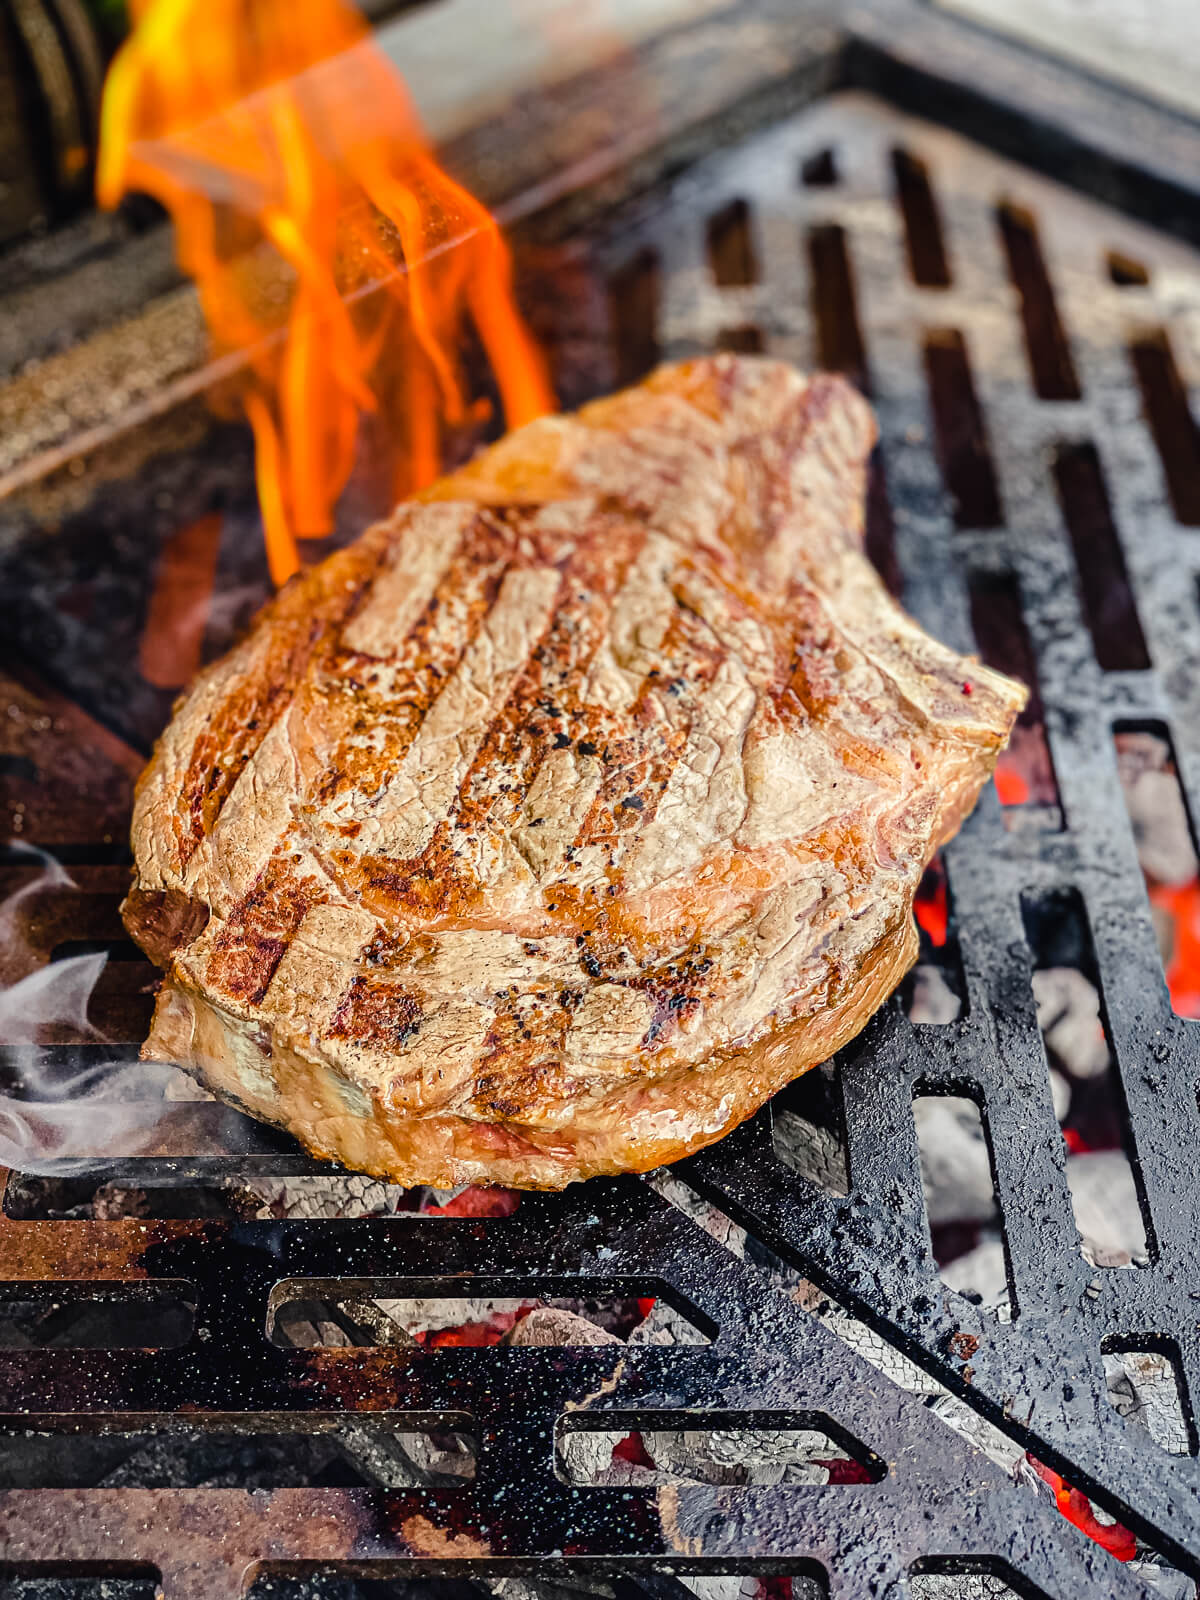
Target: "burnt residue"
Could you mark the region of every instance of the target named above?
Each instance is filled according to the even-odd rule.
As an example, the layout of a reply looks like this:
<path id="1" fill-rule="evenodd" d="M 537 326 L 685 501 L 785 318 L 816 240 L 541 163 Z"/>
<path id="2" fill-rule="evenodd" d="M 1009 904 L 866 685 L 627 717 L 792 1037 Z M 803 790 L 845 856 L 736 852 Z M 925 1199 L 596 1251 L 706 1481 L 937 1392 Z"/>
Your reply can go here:
<path id="1" fill-rule="evenodd" d="M 654 1046 L 675 1027 L 697 1013 L 706 1001 L 708 986 L 706 980 L 714 965 L 713 958 L 707 946 L 698 943 L 673 960 L 649 972 L 642 973 L 629 985 L 648 994 L 654 1002 L 654 1010 L 642 1042 L 643 1049 Z"/>

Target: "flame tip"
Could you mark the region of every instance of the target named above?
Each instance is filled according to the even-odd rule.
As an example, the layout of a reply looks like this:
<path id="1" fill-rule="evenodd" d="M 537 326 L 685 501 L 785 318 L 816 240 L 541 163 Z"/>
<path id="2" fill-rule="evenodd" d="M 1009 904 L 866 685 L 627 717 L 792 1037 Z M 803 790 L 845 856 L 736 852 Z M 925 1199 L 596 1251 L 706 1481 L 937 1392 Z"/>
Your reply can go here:
<path id="1" fill-rule="evenodd" d="M 133 188 L 153 193 L 173 215 L 179 262 L 195 280 L 213 343 L 243 356 L 242 402 L 255 439 L 256 477 L 272 580 L 281 585 L 300 568 L 296 534 L 327 533 L 334 525 L 334 506 L 352 471 L 360 420 L 374 416 L 397 457 L 391 476 L 401 494 L 430 482 L 440 468 L 440 423 L 461 426 L 482 414 L 465 393 L 458 351 L 463 321 L 471 319 L 496 374 L 508 424 L 516 427 L 554 406 L 541 358 L 513 300 L 509 253 L 494 217 L 439 166 L 427 146 L 402 79 L 374 44 L 364 17 L 342 0 L 203 0 L 153 0 L 135 0 L 135 28 L 113 63 L 105 88 L 96 189 L 99 204 L 111 209 Z"/>

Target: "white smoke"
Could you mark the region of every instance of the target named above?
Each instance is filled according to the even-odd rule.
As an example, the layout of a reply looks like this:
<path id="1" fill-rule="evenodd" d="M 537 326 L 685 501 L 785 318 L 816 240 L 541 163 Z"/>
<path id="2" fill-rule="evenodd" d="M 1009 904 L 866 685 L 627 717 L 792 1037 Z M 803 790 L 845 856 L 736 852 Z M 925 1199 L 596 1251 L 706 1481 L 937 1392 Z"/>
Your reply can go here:
<path id="1" fill-rule="evenodd" d="M 107 1041 L 87 1016 L 90 1000 L 108 958 L 103 952 L 66 958 L 36 969 L 0 991 L 0 1046 L 8 1047 L 10 1092 L 0 1091 L 0 1165 L 21 1171 L 49 1175 L 76 1172 L 100 1160 L 143 1153 L 165 1112 L 164 1093 L 175 1074 L 172 1069 L 136 1060 L 107 1060 L 64 1075 L 56 1069 L 51 1053 L 38 1043 L 48 1029 L 71 1031 L 76 1038 L 98 1046 Z M 13 843 L 9 853 L 39 863 L 40 873 L 0 904 L 0 964 L 11 970 L 27 964 L 28 944 L 24 930 L 28 902 L 49 891 L 71 890 L 76 886 L 57 859 L 28 845 Z"/>
<path id="2" fill-rule="evenodd" d="M 48 1026 L 64 1026 L 95 1040 L 101 1037 L 90 1023 L 87 1014 L 89 1001 L 107 960 L 105 953 L 94 953 L 60 960 L 29 974 L 0 993 L 0 1040 L 11 1045 L 35 1043 Z"/>

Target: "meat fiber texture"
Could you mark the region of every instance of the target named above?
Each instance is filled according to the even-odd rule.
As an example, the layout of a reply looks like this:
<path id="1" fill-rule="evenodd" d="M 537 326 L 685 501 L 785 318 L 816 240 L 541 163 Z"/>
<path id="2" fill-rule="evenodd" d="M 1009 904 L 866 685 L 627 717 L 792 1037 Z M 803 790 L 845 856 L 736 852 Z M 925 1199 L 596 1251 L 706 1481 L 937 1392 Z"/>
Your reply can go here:
<path id="1" fill-rule="evenodd" d="M 647 1170 L 711 1143 L 856 1034 L 916 958 L 912 900 L 925 864 L 971 808 L 1026 697 L 1023 688 L 931 639 L 893 604 L 861 550 L 865 470 L 875 431 L 867 404 L 838 377 L 806 377 L 780 362 L 724 355 L 661 369 L 638 387 L 515 432 L 289 586 L 261 614 L 243 645 L 204 672 L 179 705 L 139 785 L 133 824 L 136 879 L 123 911 L 131 933 L 166 970 L 144 1056 L 179 1063 L 220 1096 L 291 1131 L 311 1151 L 401 1184 L 557 1187 L 595 1174 Z"/>

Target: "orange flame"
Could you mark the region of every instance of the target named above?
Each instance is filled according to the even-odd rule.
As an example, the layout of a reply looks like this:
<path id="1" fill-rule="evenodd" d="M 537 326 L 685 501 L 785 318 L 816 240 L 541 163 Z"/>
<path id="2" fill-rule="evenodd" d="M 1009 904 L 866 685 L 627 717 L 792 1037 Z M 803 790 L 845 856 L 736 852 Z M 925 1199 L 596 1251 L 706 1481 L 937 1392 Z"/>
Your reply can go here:
<path id="1" fill-rule="evenodd" d="M 273 579 L 281 584 L 298 568 L 296 537 L 329 533 L 335 503 L 353 468 L 361 417 L 374 413 L 394 447 L 393 494 L 397 497 L 430 482 L 441 468 L 440 422 L 458 426 L 470 417 L 457 356 L 466 315 L 471 318 L 496 375 L 508 425 L 520 426 L 553 404 L 540 357 L 513 304 L 509 255 L 493 218 L 431 157 L 402 80 L 372 41 L 364 18 L 345 0 L 134 0 L 135 30 L 114 62 L 105 89 L 97 186 L 100 204 L 111 207 L 132 189 L 155 195 L 173 216 L 180 265 L 195 279 L 214 345 L 222 352 L 245 352 L 243 403 L 255 437 L 257 483 Z"/>

